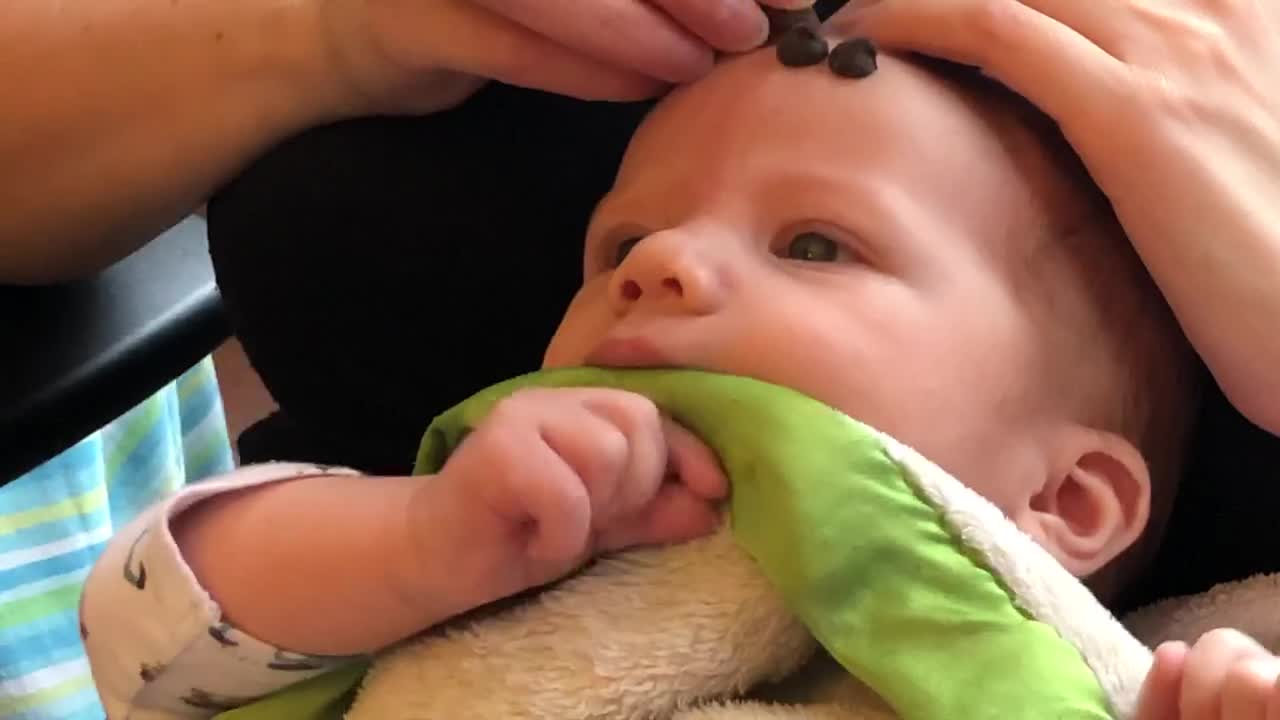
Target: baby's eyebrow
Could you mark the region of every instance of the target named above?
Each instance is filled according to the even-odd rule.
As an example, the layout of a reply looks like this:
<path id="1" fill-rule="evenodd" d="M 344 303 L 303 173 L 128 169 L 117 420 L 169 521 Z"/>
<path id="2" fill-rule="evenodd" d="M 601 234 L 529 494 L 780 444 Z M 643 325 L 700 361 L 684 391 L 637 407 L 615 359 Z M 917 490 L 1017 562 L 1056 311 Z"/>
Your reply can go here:
<path id="1" fill-rule="evenodd" d="M 881 176 L 870 177 L 856 172 L 845 165 L 837 165 L 824 167 L 807 163 L 790 162 L 779 163 L 780 169 L 770 174 L 769 178 L 762 183 L 765 191 L 774 192 L 785 190 L 789 192 L 799 188 L 802 192 L 813 193 L 833 192 L 843 195 L 876 195 L 883 192 L 886 182 Z"/>
<path id="2" fill-rule="evenodd" d="M 637 178 L 611 190 L 597 203 L 590 219 L 589 227 L 593 229 L 602 217 L 611 221 L 653 212 L 655 207 L 665 210 L 664 215 L 668 215 L 672 212 L 669 205 L 673 196 L 671 186 L 673 179 L 664 173 L 660 181 L 650 177 Z M 684 178 L 682 173 L 673 180 L 679 182 Z M 649 218 L 655 221 L 671 219 L 663 216 L 663 218 Z M 680 197 L 687 198 L 688 194 L 683 189 Z"/>
<path id="3" fill-rule="evenodd" d="M 616 214 L 616 209 L 624 203 L 618 200 L 618 194 L 613 191 L 600 198 L 588 219 L 587 230 L 589 238 L 597 229 L 602 218 L 607 218 L 611 215 Z"/>
<path id="4" fill-rule="evenodd" d="M 813 214 L 815 219 L 835 223 L 860 236 L 873 255 L 885 254 L 887 262 L 891 260 L 890 256 L 908 252 L 913 238 L 928 234 L 923 225 L 929 213 L 923 212 L 920 199 L 906 187 L 881 175 L 856 174 L 843 167 L 824 169 L 794 163 L 786 169 L 775 173 L 755 191 L 767 198 L 799 197 L 804 199 L 792 204 L 778 206 L 774 211 L 789 214 Z"/>

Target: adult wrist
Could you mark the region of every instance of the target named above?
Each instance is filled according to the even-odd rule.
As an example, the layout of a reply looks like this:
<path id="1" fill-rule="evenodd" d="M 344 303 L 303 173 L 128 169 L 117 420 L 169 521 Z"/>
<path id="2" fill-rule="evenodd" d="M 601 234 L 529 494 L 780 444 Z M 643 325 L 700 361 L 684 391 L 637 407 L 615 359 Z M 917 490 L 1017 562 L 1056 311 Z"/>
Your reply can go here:
<path id="1" fill-rule="evenodd" d="M 250 3 L 241 5 L 254 8 L 253 28 L 244 28 L 253 37 L 246 43 L 249 56 L 239 65 L 258 76 L 261 94 L 265 101 L 276 105 L 286 124 L 293 131 L 359 116 L 366 113 L 364 99 L 340 71 L 325 23 L 325 0 L 286 0 L 280 3 Z"/>
<path id="2" fill-rule="evenodd" d="M 486 83 L 487 79 L 430 65 L 413 66 L 397 58 L 386 46 L 369 14 L 367 0 L 300 0 L 314 6 L 320 46 L 318 74 L 334 87 L 330 94 L 338 100 L 339 112 L 346 116 L 426 114 L 451 108 L 465 100 Z M 430 45 L 431 39 L 423 36 L 422 43 Z"/>

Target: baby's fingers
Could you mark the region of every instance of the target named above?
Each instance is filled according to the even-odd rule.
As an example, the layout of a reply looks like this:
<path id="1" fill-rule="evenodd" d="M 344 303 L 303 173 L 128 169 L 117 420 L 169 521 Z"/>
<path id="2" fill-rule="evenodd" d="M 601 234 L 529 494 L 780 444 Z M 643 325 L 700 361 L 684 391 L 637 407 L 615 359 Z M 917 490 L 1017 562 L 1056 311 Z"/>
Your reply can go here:
<path id="1" fill-rule="evenodd" d="M 602 552 L 609 552 L 637 546 L 675 544 L 695 539 L 710 534 L 720 524 L 721 516 L 715 505 L 691 492 L 687 487 L 676 482 L 668 482 L 662 486 L 653 501 L 636 514 L 619 519 L 600 532 L 597 539 L 597 547 Z"/>
<path id="2" fill-rule="evenodd" d="M 719 513 L 716 506 L 728 493 L 728 482 L 714 452 L 694 434 L 669 418 L 662 417 L 661 430 L 666 447 L 667 466 L 665 482 L 645 494 L 643 484 L 632 483 L 628 493 L 630 499 L 620 516 L 612 518 L 599 529 L 598 546 L 601 551 L 613 551 L 632 546 L 683 542 L 711 533 L 719 523 Z"/>
<path id="3" fill-rule="evenodd" d="M 1275 705 L 1273 699 L 1280 670 L 1280 661 L 1273 656 L 1251 658 L 1238 663 L 1227 672 L 1222 692 L 1221 720 L 1268 720 L 1268 705 Z"/>
<path id="4" fill-rule="evenodd" d="M 1269 691 L 1267 703 L 1266 720 L 1280 720 L 1280 679 L 1277 682 L 1273 683 Z"/>
<path id="5" fill-rule="evenodd" d="M 1198 640 L 1188 654 L 1185 662 L 1179 707 L 1181 712 L 1179 718 L 1202 718 L 1217 720 L 1221 717 L 1235 717 L 1221 715 L 1229 699 L 1236 706 L 1250 704 L 1249 699 L 1254 694 L 1255 670 L 1250 667 L 1256 661 L 1270 659 L 1270 654 L 1256 642 L 1241 633 L 1225 629 L 1211 631 Z M 1265 719 L 1265 714 L 1257 715 L 1255 710 L 1251 709 L 1240 720 Z"/>
<path id="6" fill-rule="evenodd" d="M 691 491 L 695 496 L 711 501 L 723 499 L 728 493 L 728 481 L 715 453 L 698 437 L 682 426 L 667 418 L 663 418 L 663 428 L 668 450 L 668 474 Z"/>
<path id="7" fill-rule="evenodd" d="M 1153 665 L 1146 678 L 1141 692 L 1136 720 L 1173 720 L 1178 718 L 1179 693 L 1188 647 L 1182 643 L 1166 643 L 1155 650 Z"/>

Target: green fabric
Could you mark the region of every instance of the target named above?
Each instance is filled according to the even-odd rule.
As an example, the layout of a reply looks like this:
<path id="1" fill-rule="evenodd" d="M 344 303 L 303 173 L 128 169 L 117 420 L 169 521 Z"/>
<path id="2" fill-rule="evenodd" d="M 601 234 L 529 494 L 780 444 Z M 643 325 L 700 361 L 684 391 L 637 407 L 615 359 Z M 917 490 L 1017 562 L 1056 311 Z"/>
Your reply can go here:
<path id="1" fill-rule="evenodd" d="M 830 654 L 882 696 L 906 720 L 1059 719 L 1110 718 L 1103 691 L 1079 652 L 1048 626 L 1022 614 L 1003 585 L 950 534 L 938 512 L 923 499 L 868 426 L 794 391 L 746 378 L 687 370 L 614 370 L 575 368 L 529 374 L 488 388 L 437 418 L 425 434 L 417 460 L 417 471 L 430 473 L 441 467 L 454 447 L 497 401 L 519 388 L 533 386 L 595 386 L 620 388 L 646 395 L 668 414 L 704 439 L 718 453 L 731 481 L 730 516 L 734 535 Z M 331 718 L 338 714 L 307 714 L 290 703 L 292 688 L 269 701 L 220 716 L 228 720 Z M 350 672 L 314 681 L 306 690 L 327 689 L 332 700 L 348 695 L 358 683 L 358 673 Z"/>
<path id="2" fill-rule="evenodd" d="M 357 663 L 350 666 L 300 682 L 254 703 L 232 710 L 219 713 L 215 717 L 221 720 L 340 720 L 354 699 L 355 693 L 368 669 L 368 664 Z"/>

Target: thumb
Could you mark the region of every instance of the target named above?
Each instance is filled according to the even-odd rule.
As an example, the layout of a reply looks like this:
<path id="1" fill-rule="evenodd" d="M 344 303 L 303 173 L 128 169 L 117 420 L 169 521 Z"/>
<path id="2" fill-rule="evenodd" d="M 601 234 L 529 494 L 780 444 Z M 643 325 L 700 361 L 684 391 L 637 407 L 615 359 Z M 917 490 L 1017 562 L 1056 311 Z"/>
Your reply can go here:
<path id="1" fill-rule="evenodd" d="M 728 493 L 728 481 L 715 453 L 699 438 L 690 431 L 672 420 L 664 416 L 661 424 L 668 452 L 668 476 L 674 478 L 697 496 L 711 501 L 723 499 Z"/>
<path id="2" fill-rule="evenodd" d="M 600 531 L 597 537 L 597 547 L 600 552 L 610 552 L 636 546 L 680 543 L 710 534 L 718 527 L 722 515 L 714 505 L 682 484 L 675 482 L 668 482 L 663 484 L 652 501 L 638 512 L 618 519 Z"/>
<path id="3" fill-rule="evenodd" d="M 1179 714 L 1179 703 L 1181 682 L 1188 648 L 1184 643 L 1175 642 L 1162 644 L 1156 651 L 1153 664 L 1142 687 L 1135 720 L 1176 720 Z"/>

